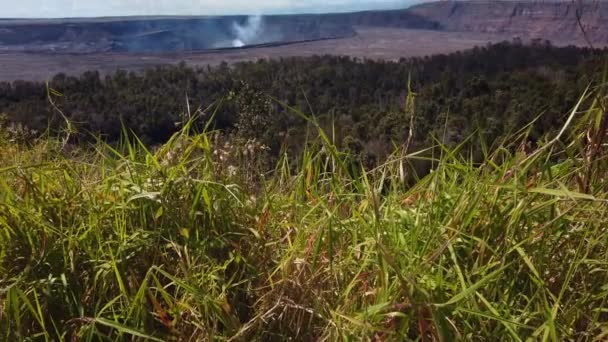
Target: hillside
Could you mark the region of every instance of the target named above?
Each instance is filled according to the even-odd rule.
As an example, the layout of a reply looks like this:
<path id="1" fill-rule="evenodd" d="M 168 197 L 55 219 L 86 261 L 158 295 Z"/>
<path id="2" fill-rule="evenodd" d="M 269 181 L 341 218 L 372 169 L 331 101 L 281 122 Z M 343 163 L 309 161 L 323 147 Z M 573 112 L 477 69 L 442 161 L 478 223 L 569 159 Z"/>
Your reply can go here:
<path id="1" fill-rule="evenodd" d="M 438 24 L 441 29 L 451 31 L 478 32 L 505 34 L 527 38 L 537 38 L 560 42 L 585 43 L 578 18 L 588 34 L 590 40 L 599 45 L 608 45 L 608 2 L 602 1 L 437 1 L 439 2 L 426 3 L 410 8 L 408 12 L 418 15 Z"/>

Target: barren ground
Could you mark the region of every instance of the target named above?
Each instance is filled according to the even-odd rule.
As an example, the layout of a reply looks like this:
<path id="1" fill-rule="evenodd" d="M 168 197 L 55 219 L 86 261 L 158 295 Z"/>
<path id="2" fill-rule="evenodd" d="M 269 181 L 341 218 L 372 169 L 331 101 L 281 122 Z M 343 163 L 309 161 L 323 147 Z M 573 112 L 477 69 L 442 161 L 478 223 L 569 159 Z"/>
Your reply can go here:
<path id="1" fill-rule="evenodd" d="M 272 47 L 264 47 L 223 51 L 206 51 L 179 53 L 155 54 L 109 53 L 81 54 L 28 53 L 18 52 L 0 52 L 0 81 L 23 80 L 46 80 L 58 73 L 77 75 L 89 70 L 98 70 L 103 74 L 110 73 L 118 69 L 137 70 L 158 65 L 176 64 L 183 60 L 190 65 L 202 66 L 219 64 L 223 61 L 230 63 L 268 58 L 320 55 L 330 54 L 365 58 L 391 60 L 407 57 L 431 55 L 441 53 L 448 53 L 494 42 L 513 39 L 510 36 L 464 32 L 449 32 L 388 28 L 358 28 L 358 37 L 291 44 Z"/>

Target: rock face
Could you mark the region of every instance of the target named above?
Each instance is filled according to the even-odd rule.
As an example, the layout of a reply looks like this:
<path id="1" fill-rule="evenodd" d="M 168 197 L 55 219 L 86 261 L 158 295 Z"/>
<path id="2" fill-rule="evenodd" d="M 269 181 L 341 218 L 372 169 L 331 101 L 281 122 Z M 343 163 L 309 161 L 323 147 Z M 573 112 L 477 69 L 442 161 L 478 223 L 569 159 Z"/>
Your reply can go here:
<path id="1" fill-rule="evenodd" d="M 83 53 L 108 52 L 177 52 L 279 44 L 355 36 L 359 26 L 436 30 L 483 33 L 494 33 L 506 39 L 518 37 L 525 40 L 538 38 L 552 41 L 559 44 L 587 44 L 580 27 L 581 23 L 590 41 L 599 46 L 608 46 L 608 0 L 537 0 L 495 1 L 483 0 L 461 1 L 450 0 L 427 3 L 412 7 L 406 10 L 372 11 L 353 13 L 311 15 L 279 15 L 258 17 L 236 16 L 208 17 L 139 17 L 82 19 L 18 20 L 0 19 L 0 52 L 9 51 Z"/>
<path id="2" fill-rule="evenodd" d="M 437 23 L 443 30 L 488 33 L 499 33 L 529 39 L 539 38 L 558 42 L 585 43 L 585 39 L 579 24 L 579 19 L 586 32 L 588 37 L 594 44 L 603 45 L 608 45 L 608 2 L 595 0 L 555 1 L 548 0 L 526 1 L 483 1 L 441 1 L 423 4 L 409 8 L 410 12 Z"/>

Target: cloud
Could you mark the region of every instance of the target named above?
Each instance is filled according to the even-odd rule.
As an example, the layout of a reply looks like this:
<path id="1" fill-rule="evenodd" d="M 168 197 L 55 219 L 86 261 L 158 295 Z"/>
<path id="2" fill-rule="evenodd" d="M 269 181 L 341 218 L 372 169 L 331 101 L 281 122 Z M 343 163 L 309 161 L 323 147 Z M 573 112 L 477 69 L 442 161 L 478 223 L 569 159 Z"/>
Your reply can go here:
<path id="1" fill-rule="evenodd" d="M 110 16 L 139 15 L 206 15 L 239 14 L 286 13 L 311 12 L 352 11 L 368 9 L 394 8 L 405 7 L 421 0 L 261 0 L 111 0 L 21 0 L 14 2 L 7 0 L 0 0 L 0 17 L 87 17 Z"/>

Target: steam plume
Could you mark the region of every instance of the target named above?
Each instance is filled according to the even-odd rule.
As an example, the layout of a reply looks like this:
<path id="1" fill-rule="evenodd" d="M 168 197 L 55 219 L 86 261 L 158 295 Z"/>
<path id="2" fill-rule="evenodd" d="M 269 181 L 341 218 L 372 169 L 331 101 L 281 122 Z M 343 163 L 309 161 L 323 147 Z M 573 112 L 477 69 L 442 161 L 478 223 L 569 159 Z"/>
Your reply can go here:
<path id="1" fill-rule="evenodd" d="M 259 43 L 263 28 L 263 20 L 262 16 L 257 15 L 248 17 L 246 23 L 243 25 L 236 23 L 233 26 L 233 30 L 236 36 L 232 43 L 232 47 L 242 47 L 246 45 L 254 44 Z"/>

